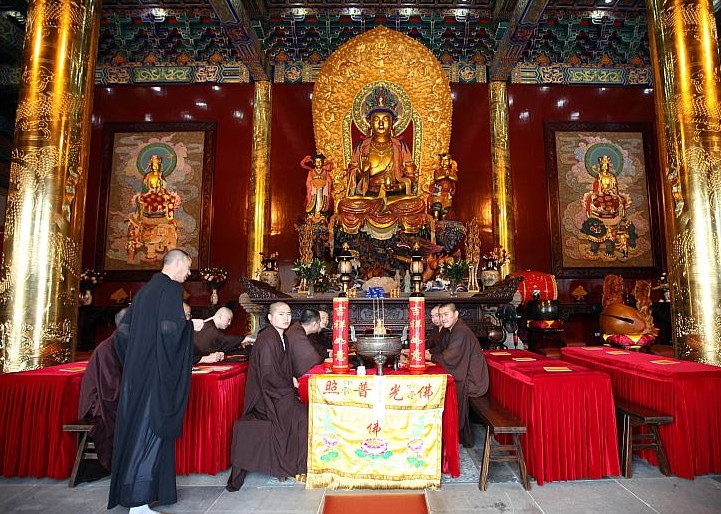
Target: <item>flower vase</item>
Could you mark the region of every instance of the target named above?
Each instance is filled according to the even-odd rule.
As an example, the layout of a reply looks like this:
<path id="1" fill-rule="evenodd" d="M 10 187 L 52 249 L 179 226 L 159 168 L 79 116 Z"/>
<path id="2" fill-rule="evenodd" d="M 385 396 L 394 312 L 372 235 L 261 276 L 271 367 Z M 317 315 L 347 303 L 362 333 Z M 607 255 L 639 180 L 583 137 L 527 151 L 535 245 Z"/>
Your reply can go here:
<path id="1" fill-rule="evenodd" d="M 81 292 L 80 297 L 80 304 L 84 306 L 87 306 L 92 304 L 93 298 L 92 292 L 90 290 L 86 290 Z"/>
<path id="2" fill-rule="evenodd" d="M 312 281 L 308 281 L 307 293 L 307 297 L 309 298 L 313 298 L 314 296 L 314 282 Z"/>
<path id="3" fill-rule="evenodd" d="M 451 282 L 449 285 L 449 293 L 450 297 L 454 298 L 457 297 L 458 291 L 457 291 L 459 284 L 460 283 L 455 282 Z"/>
<path id="4" fill-rule="evenodd" d="M 217 305 L 219 300 L 218 292 L 217 288 L 212 288 L 211 291 L 210 299 L 211 305 Z"/>
<path id="5" fill-rule="evenodd" d="M 481 282 L 484 288 L 484 289 L 493 286 L 500 281 L 500 271 L 495 269 L 485 269 L 481 271 Z"/>

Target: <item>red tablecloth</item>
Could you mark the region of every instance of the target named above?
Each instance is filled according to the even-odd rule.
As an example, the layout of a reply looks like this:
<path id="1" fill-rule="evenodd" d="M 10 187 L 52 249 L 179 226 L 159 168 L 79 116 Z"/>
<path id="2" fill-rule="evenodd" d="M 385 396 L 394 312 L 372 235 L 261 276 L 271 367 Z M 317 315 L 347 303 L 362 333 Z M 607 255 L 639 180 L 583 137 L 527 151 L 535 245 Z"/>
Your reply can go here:
<path id="1" fill-rule="evenodd" d="M 77 420 L 79 390 L 86 363 L 77 362 L 26 372 L 0 375 L 0 474 L 6 477 L 27 476 L 63 479 L 70 475 L 77 448 L 77 440 L 75 434 L 63 432 L 62 425 Z M 231 368 L 206 374 L 193 374 L 188 406 L 183 423 L 183 434 L 176 444 L 176 470 L 178 474 L 205 473 L 214 474 L 228 468 L 233 422 L 242 415 L 247 363 L 221 363 Z"/>
<path id="2" fill-rule="evenodd" d="M 69 476 L 77 449 L 77 440 L 75 434 L 62 432 L 62 424 L 77 420 L 79 389 L 86 362 L 56 366 L 27 372 L 0 375 L 0 474 L 7 477 L 48 477 L 60 480 Z"/>
<path id="3" fill-rule="evenodd" d="M 614 394 L 619 398 L 652 408 L 674 417 L 673 424 L 659 426 L 659 433 L 667 454 L 672 474 L 689 479 L 697 475 L 721 472 L 721 368 L 703 364 L 635 352 L 621 353 L 617 350 L 604 347 L 562 348 L 562 358 L 567 361 L 581 364 L 610 375 Z M 653 452 L 644 452 L 644 457 L 657 464 Z M 598 348 L 591 351 L 584 348 Z"/>
<path id="4" fill-rule="evenodd" d="M 182 435 L 176 442 L 176 474 L 185 475 L 196 473 L 215 474 L 229 468 L 233 426 L 236 420 L 242 416 L 248 363 L 232 363 L 227 361 L 218 364 L 217 367 L 232 366 L 227 370 L 204 374 L 193 373 L 187 410 L 184 418 Z"/>
<path id="5" fill-rule="evenodd" d="M 607 375 L 580 366 L 546 358 L 530 352 L 518 350 L 484 352 L 488 364 L 490 379 L 489 394 L 527 426 L 527 433 L 521 439 L 528 471 L 540 485 L 547 481 L 574 480 L 584 478 L 597 478 L 620 474 L 613 399 L 610 380 Z M 547 370 L 567 366 L 571 371 Z"/>
<path id="6" fill-rule="evenodd" d="M 456 387 L 452 375 L 448 374 L 442 421 L 443 430 L 442 435 L 442 473 L 456 477 L 460 476 L 460 464 L 458 424 L 457 401 Z M 310 375 L 326 373 L 322 364 L 310 369 L 307 374 L 300 378 L 298 391 L 302 403 L 308 403 L 308 381 Z M 426 374 L 447 374 L 446 370 L 439 365 L 427 367 Z M 410 374 L 406 368 L 395 371 L 391 370 L 384 370 L 385 374 Z M 369 368 L 368 374 L 375 374 L 375 368 Z"/>

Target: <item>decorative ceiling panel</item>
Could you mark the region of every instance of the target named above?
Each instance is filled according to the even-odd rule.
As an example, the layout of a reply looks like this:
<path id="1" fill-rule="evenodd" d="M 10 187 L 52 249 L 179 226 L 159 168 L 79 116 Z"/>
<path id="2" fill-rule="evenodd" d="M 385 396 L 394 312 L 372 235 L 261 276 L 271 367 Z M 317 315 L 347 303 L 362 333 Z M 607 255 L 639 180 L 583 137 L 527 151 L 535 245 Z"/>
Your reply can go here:
<path id="1" fill-rule="evenodd" d="M 608 10 L 602 15 L 566 12 L 560 16 L 546 10 L 542 17 L 522 55 L 522 62 L 542 65 L 559 64 L 610 67 L 627 65 L 636 66 L 646 66 L 650 65 L 647 31 L 647 22 L 644 14 L 619 18 L 609 16 Z"/>
<path id="2" fill-rule="evenodd" d="M 211 63 L 216 64 L 238 60 L 237 52 L 223 32 L 219 20 L 211 8 L 194 8 L 165 9 L 163 14 L 152 13 L 150 9 L 104 9 L 101 18 L 98 57 L 98 65 L 112 65 L 117 66 L 137 64 L 149 65 L 158 64 L 172 64 L 185 65 L 195 63 Z"/>
<path id="3" fill-rule="evenodd" d="M 316 0 L 306 0 L 302 1 L 294 0 L 266 0 L 265 4 L 268 9 L 280 7 L 282 8 L 295 7 L 328 8 L 351 7 L 376 7 L 385 9 L 402 7 L 407 8 L 437 8 L 460 7 L 469 8 L 488 7 L 494 5 L 494 0 L 356 0 L 352 1 Z"/>
<path id="4" fill-rule="evenodd" d="M 346 10 L 336 9 L 317 10 L 313 9 L 290 9 L 271 15 L 268 20 L 254 20 L 254 27 L 272 63 L 294 61 L 315 64 L 322 62 L 338 47 L 353 37 L 380 25 L 399 31 L 423 43 L 445 64 L 452 62 L 486 62 L 491 59 L 496 47 L 497 24 L 488 17 L 481 17 L 479 13 L 466 10 L 417 10 L 411 15 L 401 9 L 380 13 L 364 10 L 351 14 Z"/>

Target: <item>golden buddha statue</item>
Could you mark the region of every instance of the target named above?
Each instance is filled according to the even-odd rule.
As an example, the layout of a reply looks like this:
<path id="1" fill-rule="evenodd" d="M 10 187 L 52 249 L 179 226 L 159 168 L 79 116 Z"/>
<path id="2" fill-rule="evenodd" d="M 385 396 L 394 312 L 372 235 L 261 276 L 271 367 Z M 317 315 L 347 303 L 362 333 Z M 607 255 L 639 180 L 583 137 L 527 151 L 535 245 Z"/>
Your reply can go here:
<path id="1" fill-rule="evenodd" d="M 404 141 L 392 135 L 392 129 L 396 114 L 390 109 L 381 106 L 369 113 L 368 118 L 371 133 L 369 137 L 363 140 L 355 149 L 348 167 L 348 189 L 347 196 L 383 197 L 387 195 L 402 195 L 411 196 L 413 192 L 413 187 L 417 179 L 416 167 L 412 159 L 412 155 Z"/>
<path id="2" fill-rule="evenodd" d="M 373 89 L 366 97 L 363 107 L 364 119 L 367 123 L 368 133 L 354 148 L 349 160 L 342 190 L 333 192 L 337 200 L 334 215 L 330 222 L 330 232 L 332 236 L 336 222 L 347 234 L 354 234 L 363 229 L 377 239 L 389 239 L 399 228 L 408 233 L 416 233 L 425 225 L 432 226 L 432 221 L 426 212 L 426 204 L 424 198 L 418 194 L 418 171 L 411 152 L 402 138 L 395 135 L 393 130 L 398 118 L 397 110 L 402 108 L 393 91 L 382 85 Z"/>

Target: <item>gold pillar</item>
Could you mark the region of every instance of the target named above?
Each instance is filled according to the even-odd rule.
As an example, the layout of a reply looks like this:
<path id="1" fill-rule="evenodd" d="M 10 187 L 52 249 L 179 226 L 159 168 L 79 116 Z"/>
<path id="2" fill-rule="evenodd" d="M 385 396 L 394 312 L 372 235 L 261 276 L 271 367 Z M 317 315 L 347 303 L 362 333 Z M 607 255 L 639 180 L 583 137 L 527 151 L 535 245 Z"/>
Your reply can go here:
<path id="1" fill-rule="evenodd" d="M 271 83 L 267 81 L 257 81 L 255 87 L 253 122 L 253 134 L 249 199 L 248 261 L 247 266 L 247 274 L 251 279 L 261 267 L 261 258 L 260 254 L 264 249 L 265 234 L 269 216 L 270 135 L 271 127 Z M 251 316 L 250 323 L 250 329 L 254 334 L 257 329 L 254 325 L 254 320 Z"/>
<path id="2" fill-rule="evenodd" d="M 505 82 L 492 81 L 489 88 L 492 156 L 493 212 L 493 224 L 494 244 L 501 246 L 506 249 L 510 257 L 510 263 L 504 265 L 501 269 L 501 276 L 507 275 L 511 270 L 515 261 L 514 237 L 515 221 L 513 214 L 513 196 L 511 176 L 510 155 L 508 139 L 508 115 L 507 88 Z"/>
<path id="3" fill-rule="evenodd" d="M 663 182 L 664 204 L 674 346 L 680 358 L 721 365 L 721 316 L 717 313 L 721 302 L 721 158 L 721 109 L 719 83 L 718 43 L 713 12 L 710 0 L 651 0 L 648 4 L 649 33 L 654 71 L 656 110 Z"/>
<path id="4" fill-rule="evenodd" d="M 97 49 L 99 0 L 36 0 L 30 3 L 25 34 L 24 58 L 10 171 L 10 185 L 8 193 L 4 263 L 0 284 L 0 340 L 4 372 L 27 370 L 67 362 L 71 359 L 77 328 L 78 287 L 81 262 L 81 248 L 95 60 Z"/>

